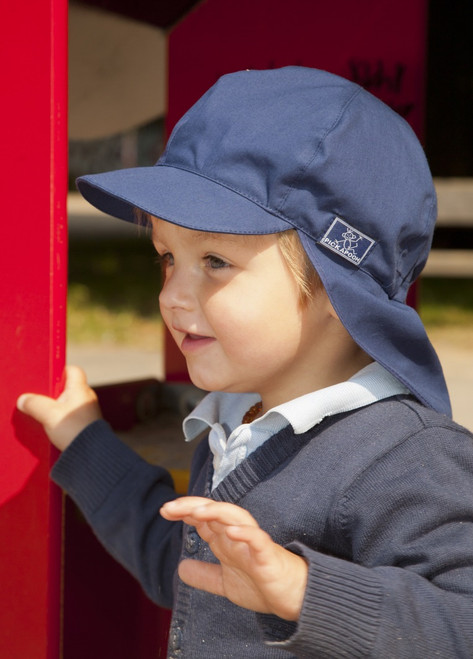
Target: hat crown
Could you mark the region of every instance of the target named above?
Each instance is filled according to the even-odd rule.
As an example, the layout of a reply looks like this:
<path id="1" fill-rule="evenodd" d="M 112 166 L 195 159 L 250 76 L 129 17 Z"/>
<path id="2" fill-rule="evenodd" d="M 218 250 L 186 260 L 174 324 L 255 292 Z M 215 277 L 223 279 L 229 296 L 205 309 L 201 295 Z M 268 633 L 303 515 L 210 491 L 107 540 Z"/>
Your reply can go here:
<path id="1" fill-rule="evenodd" d="M 174 129 L 164 154 L 157 164 L 181 168 L 207 178 L 239 194 L 308 235 L 315 241 L 320 241 L 335 217 L 341 217 L 347 224 L 371 238 L 375 244 L 360 266 L 377 280 L 390 297 L 404 298 L 409 285 L 424 266 L 430 247 L 436 213 L 435 189 L 423 151 L 410 126 L 391 109 L 354 83 L 326 72 L 300 67 L 287 67 L 268 71 L 244 71 L 223 76 L 184 116 Z M 223 219 L 222 225 L 228 228 L 229 220 L 237 233 L 239 217 L 232 217 Z"/>

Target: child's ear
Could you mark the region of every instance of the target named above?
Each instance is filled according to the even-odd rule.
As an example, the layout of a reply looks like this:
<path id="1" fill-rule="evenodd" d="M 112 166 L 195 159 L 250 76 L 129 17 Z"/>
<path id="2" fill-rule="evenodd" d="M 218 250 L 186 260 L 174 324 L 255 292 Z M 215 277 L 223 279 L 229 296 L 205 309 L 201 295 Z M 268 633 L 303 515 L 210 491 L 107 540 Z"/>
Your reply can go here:
<path id="1" fill-rule="evenodd" d="M 316 299 L 316 303 L 320 311 L 324 312 L 331 318 L 340 322 L 338 315 L 335 310 L 325 289 L 322 285 L 317 291 L 314 299 Z"/>
<path id="2" fill-rule="evenodd" d="M 340 322 L 340 320 L 327 294 L 325 294 L 326 298 L 326 303 L 328 312 L 331 317 L 339 322 Z"/>

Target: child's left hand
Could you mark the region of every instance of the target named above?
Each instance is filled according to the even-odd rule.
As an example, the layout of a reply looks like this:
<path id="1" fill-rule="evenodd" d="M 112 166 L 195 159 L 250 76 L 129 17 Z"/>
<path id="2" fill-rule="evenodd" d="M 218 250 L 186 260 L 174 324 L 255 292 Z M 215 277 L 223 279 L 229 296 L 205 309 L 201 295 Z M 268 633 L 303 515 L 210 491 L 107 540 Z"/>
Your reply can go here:
<path id="1" fill-rule="evenodd" d="M 166 519 L 174 521 L 181 520 L 190 525 L 195 526 L 202 539 L 207 542 L 221 564 L 214 564 L 188 559 L 181 562 L 179 568 L 179 577 L 189 585 L 227 598 L 239 606 L 263 613 L 271 613 L 288 620 L 298 620 L 300 613 L 307 581 L 308 567 L 304 559 L 273 542 L 269 535 L 261 529 L 248 511 L 233 504 L 218 502 L 198 497 L 183 497 L 163 505 L 160 512 Z"/>
<path id="2" fill-rule="evenodd" d="M 101 418 L 101 413 L 95 392 L 88 385 L 84 371 L 76 366 L 66 366 L 66 381 L 64 390 L 56 400 L 47 396 L 32 393 L 22 394 L 17 401 L 17 406 L 19 410 L 35 419 L 42 425 L 51 442 L 61 451 L 65 450 L 79 433 L 93 422 Z"/>

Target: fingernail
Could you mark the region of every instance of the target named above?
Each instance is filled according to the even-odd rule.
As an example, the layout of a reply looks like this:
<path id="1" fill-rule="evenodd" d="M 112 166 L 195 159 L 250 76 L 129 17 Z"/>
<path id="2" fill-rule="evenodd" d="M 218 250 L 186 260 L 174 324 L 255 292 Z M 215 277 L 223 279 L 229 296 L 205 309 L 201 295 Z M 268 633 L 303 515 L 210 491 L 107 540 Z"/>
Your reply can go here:
<path id="1" fill-rule="evenodd" d="M 23 394 L 19 396 L 17 400 L 17 408 L 21 411 L 23 411 L 23 408 L 24 402 L 27 396 L 26 394 Z"/>

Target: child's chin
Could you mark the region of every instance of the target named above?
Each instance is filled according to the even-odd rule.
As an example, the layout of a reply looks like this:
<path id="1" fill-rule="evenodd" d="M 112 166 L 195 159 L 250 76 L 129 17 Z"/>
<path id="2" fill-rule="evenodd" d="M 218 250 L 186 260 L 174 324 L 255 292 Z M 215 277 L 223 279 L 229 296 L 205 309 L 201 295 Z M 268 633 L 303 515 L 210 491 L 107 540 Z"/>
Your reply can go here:
<path id="1" fill-rule="evenodd" d="M 189 377 L 192 384 L 196 387 L 203 390 L 208 392 L 217 390 L 219 388 L 213 384 L 211 379 L 194 372 L 191 368 L 188 368 Z"/>
<path id="2" fill-rule="evenodd" d="M 227 386 L 227 383 L 223 382 L 221 378 L 215 378 L 211 377 L 208 373 L 204 374 L 200 374 L 195 372 L 190 368 L 188 370 L 190 379 L 193 385 L 198 388 L 208 392 L 217 391 L 221 391 L 232 392 L 232 388 Z"/>

